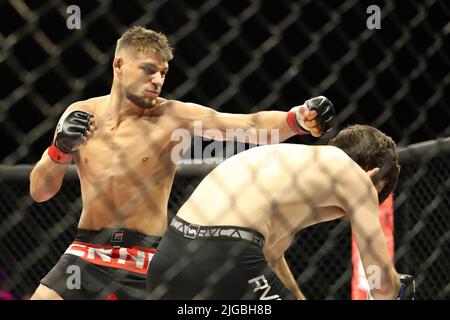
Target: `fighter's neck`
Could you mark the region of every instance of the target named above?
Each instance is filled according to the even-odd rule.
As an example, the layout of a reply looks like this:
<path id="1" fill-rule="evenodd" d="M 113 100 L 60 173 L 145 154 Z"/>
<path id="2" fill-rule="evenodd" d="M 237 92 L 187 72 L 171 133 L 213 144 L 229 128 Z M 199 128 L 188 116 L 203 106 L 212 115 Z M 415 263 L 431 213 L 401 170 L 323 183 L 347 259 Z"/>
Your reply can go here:
<path id="1" fill-rule="evenodd" d="M 144 109 L 137 106 L 130 101 L 125 97 L 116 91 L 112 90 L 110 94 L 107 97 L 105 105 L 105 108 L 107 108 L 108 112 L 114 123 L 118 124 L 126 118 L 131 117 L 136 117 L 149 116 L 151 113 L 151 109 Z"/>

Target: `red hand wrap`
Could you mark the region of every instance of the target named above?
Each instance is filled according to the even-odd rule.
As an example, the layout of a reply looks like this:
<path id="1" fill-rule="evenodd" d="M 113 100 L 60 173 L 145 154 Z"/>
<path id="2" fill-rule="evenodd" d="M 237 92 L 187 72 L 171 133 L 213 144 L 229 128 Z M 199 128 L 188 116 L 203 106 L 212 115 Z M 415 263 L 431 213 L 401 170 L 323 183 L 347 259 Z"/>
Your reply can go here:
<path id="1" fill-rule="evenodd" d="M 64 153 L 61 151 L 52 143 L 50 147 L 48 149 L 48 154 L 53 161 L 60 164 L 69 164 L 71 161 L 73 157 L 71 154 Z"/>
<path id="2" fill-rule="evenodd" d="M 298 109 L 298 107 L 293 107 L 287 114 L 286 120 L 288 125 L 291 129 L 291 130 L 300 135 L 307 135 L 311 133 L 307 131 L 302 128 L 297 120 L 296 114 Z"/>

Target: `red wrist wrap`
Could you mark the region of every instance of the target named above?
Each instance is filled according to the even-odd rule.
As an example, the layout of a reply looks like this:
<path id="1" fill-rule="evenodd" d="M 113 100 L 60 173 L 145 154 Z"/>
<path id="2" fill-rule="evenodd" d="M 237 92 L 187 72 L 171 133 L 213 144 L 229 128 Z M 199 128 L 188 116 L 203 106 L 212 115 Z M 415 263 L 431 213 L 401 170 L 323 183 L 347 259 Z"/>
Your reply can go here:
<path id="1" fill-rule="evenodd" d="M 307 131 L 302 128 L 298 122 L 296 117 L 296 113 L 298 109 L 298 107 L 293 107 L 287 114 L 286 120 L 288 125 L 291 129 L 291 130 L 300 135 L 307 135 L 311 133 Z"/>
<path id="2" fill-rule="evenodd" d="M 69 164 L 71 161 L 73 157 L 71 154 L 68 154 L 61 151 L 52 143 L 50 147 L 48 149 L 48 154 L 53 161 L 60 164 Z"/>

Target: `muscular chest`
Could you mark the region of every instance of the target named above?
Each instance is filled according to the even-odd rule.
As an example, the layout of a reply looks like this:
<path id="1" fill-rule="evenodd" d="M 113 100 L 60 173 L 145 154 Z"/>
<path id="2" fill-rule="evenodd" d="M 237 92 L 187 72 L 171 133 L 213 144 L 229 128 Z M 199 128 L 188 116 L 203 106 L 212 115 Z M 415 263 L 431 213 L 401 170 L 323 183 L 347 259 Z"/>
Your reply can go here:
<path id="1" fill-rule="evenodd" d="M 159 167 L 163 162 L 168 160 L 167 156 L 170 151 L 171 138 L 171 134 L 174 129 L 168 122 L 163 120 L 135 119 L 125 120 L 116 127 L 112 121 L 99 121 L 97 130 L 87 144 L 80 149 L 80 165 L 87 169 L 88 167 L 99 172 L 113 172 L 117 174 L 125 170 L 147 170 L 151 168 Z"/>

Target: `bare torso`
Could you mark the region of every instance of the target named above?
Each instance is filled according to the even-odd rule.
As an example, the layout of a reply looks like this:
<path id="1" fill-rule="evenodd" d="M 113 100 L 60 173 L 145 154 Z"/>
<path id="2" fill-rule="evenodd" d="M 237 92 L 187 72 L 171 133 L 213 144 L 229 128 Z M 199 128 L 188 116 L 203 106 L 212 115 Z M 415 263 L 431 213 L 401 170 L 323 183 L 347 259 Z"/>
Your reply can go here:
<path id="1" fill-rule="evenodd" d="M 133 115 L 126 116 L 118 124 L 113 120 L 111 111 L 106 104 L 107 96 L 86 100 L 79 109 L 90 112 L 94 115 L 97 128 L 88 143 L 80 148 L 75 158 L 75 162 L 78 174 L 80 178 L 83 203 L 83 209 L 79 224 L 79 228 L 90 229 L 96 229 L 118 226 L 138 231 L 145 234 L 160 236 L 165 232 L 167 221 L 167 205 L 175 171 L 175 166 L 170 157 L 173 144 L 170 137 L 173 131 L 181 125 L 170 116 L 170 102 L 163 99 L 159 100 L 160 104 L 150 112 L 141 116 Z"/>
<path id="2" fill-rule="evenodd" d="M 296 231 L 318 223 L 345 216 L 345 196 L 340 193 L 340 177 L 344 176 L 357 178 L 365 173 L 342 151 L 333 147 L 319 147 L 289 144 L 279 144 L 254 148 L 231 158 L 215 169 L 206 177 L 179 211 L 178 216 L 191 223 L 202 225 L 229 225 L 253 228 L 262 233 L 266 239 L 266 245 L 269 246 L 285 238 L 289 241 Z"/>

